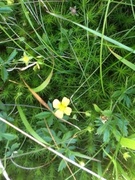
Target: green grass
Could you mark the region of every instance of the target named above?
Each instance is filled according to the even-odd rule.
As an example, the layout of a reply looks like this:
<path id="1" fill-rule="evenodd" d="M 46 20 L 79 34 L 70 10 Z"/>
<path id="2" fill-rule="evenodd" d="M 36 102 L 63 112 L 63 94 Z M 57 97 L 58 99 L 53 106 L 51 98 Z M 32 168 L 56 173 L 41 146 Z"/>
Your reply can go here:
<path id="1" fill-rule="evenodd" d="M 135 67 L 134 63 L 135 49 L 135 37 L 134 33 L 135 27 L 135 5 L 133 0 L 120 1 L 104 0 L 94 1 L 90 0 L 74 1 L 44 1 L 40 0 L 36 1 L 26 0 L 3 0 L 0 4 L 0 79 L 0 159 L 9 177 L 14 180 L 27 179 L 55 180 L 57 177 L 61 180 L 101 179 L 134 180 L 135 176 L 134 170 L 135 166 L 134 144 L 135 134 L 134 117 L 135 113 L 134 109 L 135 101 L 134 97 L 135 93 L 135 79 L 134 75 Z M 70 116 L 64 115 L 63 119 L 59 119 L 54 115 L 53 100 L 58 99 L 61 101 L 63 97 L 69 98 L 72 111 Z M 28 63 L 24 60 L 24 53 L 29 60 Z M 4 173 L 0 173 L 0 179 L 4 179 Z M 82 162 L 86 166 L 81 166 Z"/>

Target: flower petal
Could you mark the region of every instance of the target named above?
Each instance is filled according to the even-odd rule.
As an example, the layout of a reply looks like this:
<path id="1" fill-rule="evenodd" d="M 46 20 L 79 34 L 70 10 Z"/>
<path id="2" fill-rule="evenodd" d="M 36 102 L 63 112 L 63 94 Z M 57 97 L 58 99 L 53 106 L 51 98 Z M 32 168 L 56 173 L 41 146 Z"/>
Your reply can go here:
<path id="1" fill-rule="evenodd" d="M 58 109 L 60 105 L 60 101 L 57 99 L 55 99 L 52 104 L 54 105 L 52 106 L 56 109 Z"/>
<path id="2" fill-rule="evenodd" d="M 55 113 L 55 115 L 59 118 L 63 118 L 63 112 L 59 110 L 58 109 Z"/>
<path id="3" fill-rule="evenodd" d="M 65 114 L 69 116 L 71 114 L 72 110 L 70 107 L 66 107 L 64 111 Z"/>
<path id="4" fill-rule="evenodd" d="M 68 98 L 64 97 L 63 97 L 62 101 L 62 105 L 67 106 L 69 105 L 70 101 Z"/>

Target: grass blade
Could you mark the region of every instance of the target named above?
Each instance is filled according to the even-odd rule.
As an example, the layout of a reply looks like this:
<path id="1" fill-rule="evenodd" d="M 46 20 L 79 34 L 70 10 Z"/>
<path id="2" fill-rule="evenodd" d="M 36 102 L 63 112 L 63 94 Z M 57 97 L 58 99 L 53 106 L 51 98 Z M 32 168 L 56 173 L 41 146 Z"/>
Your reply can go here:
<path id="1" fill-rule="evenodd" d="M 49 12 L 48 13 L 53 16 L 64 20 L 72 23 L 91 33 L 94 35 L 104 39 L 105 40 L 119 47 L 120 48 L 122 48 L 126 50 L 135 54 L 135 50 L 130 47 L 127 46 L 109 37 L 105 35 L 103 35 L 103 34 L 96 31 L 85 26 L 80 24 L 68 19 L 63 17 L 63 16 Z"/>
<path id="2" fill-rule="evenodd" d="M 43 140 L 33 129 L 27 120 L 25 115 L 21 107 L 19 106 L 17 106 L 18 111 L 22 121 L 25 126 L 27 130 L 34 138 L 43 143 L 48 145 L 48 143 Z"/>
<path id="3" fill-rule="evenodd" d="M 39 92 L 46 88 L 49 83 L 51 79 L 53 74 L 53 70 L 52 70 L 46 79 L 42 84 L 32 90 L 35 92 Z"/>
<path id="4" fill-rule="evenodd" d="M 114 56 L 123 63 L 130 68 L 135 71 L 135 64 L 132 63 L 120 56 L 114 52 L 109 48 L 109 49 Z"/>

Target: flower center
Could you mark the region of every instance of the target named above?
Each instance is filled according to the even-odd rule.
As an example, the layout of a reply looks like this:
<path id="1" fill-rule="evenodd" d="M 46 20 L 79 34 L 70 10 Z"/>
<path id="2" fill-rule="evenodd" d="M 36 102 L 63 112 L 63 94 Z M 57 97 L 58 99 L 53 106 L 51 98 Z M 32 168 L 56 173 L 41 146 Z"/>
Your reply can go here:
<path id="1" fill-rule="evenodd" d="M 61 103 L 60 102 L 59 109 L 60 111 L 64 111 L 66 107 L 67 106 L 65 106 Z"/>
<path id="2" fill-rule="evenodd" d="M 27 62 L 29 61 L 29 57 L 28 56 L 24 56 L 23 59 L 26 63 Z"/>

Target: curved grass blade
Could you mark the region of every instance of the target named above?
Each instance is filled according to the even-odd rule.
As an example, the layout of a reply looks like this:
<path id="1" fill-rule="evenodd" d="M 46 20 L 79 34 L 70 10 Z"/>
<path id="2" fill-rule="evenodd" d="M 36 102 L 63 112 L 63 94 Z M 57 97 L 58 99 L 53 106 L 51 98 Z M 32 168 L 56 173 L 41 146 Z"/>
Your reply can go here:
<path id="1" fill-rule="evenodd" d="M 46 88 L 50 81 L 53 74 L 53 68 L 52 70 L 46 79 L 42 84 L 37 87 L 32 89 L 34 92 L 39 92 Z"/>
<path id="2" fill-rule="evenodd" d="M 132 63 L 122 57 L 114 52 L 109 48 L 110 52 L 119 60 L 123 63 L 130 68 L 135 71 L 135 64 Z"/>
<path id="3" fill-rule="evenodd" d="M 50 145 L 42 139 L 33 129 L 27 120 L 25 115 L 21 107 L 19 106 L 17 106 L 18 111 L 22 121 L 25 126 L 27 130 L 34 138 L 43 143 L 47 145 Z"/>

